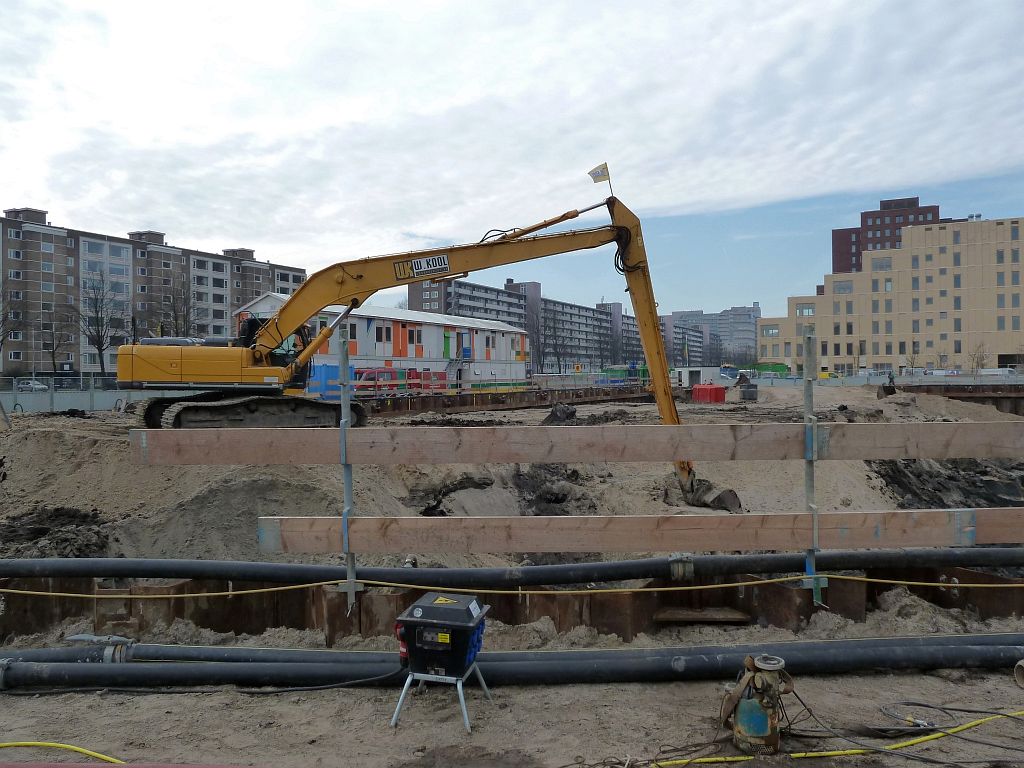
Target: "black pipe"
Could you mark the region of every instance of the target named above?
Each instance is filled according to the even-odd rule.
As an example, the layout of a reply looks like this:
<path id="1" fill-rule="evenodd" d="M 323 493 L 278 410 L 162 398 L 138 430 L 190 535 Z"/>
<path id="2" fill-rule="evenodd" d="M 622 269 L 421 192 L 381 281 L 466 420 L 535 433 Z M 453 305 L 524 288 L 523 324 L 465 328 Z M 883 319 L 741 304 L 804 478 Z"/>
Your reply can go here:
<path id="1" fill-rule="evenodd" d="M 651 682 L 734 678 L 742 668 L 746 653 L 731 653 L 648 658 L 633 660 L 601 660 L 593 662 L 505 662 L 480 665 L 485 679 L 498 685 Z M 879 670 L 927 670 L 945 668 L 966 668 L 1007 669 L 1012 667 L 1024 646 L 972 646 L 938 647 L 905 648 L 900 647 L 822 650 L 799 653 L 791 651 L 783 655 L 787 670 L 795 675 L 813 676 Z"/>
<path id="2" fill-rule="evenodd" d="M 690 558 L 653 558 L 589 563 L 498 568 L 357 568 L 357 578 L 435 587 L 493 588 L 619 581 L 650 578 L 673 579 L 676 572 L 692 570 L 694 579 L 749 573 L 798 573 L 804 570 L 804 554 L 784 553 L 733 555 L 697 555 Z M 220 579 L 279 583 L 306 583 L 346 579 L 345 567 L 302 564 L 235 561 L 113 558 L 47 558 L 39 559 L 0 559 L 0 577 L 103 577 Z M 940 567 L 1024 567 L 1024 547 L 973 547 L 822 551 L 816 556 L 819 570 L 861 570 L 871 568 Z"/>
<path id="3" fill-rule="evenodd" d="M 133 664 L 95 664 L 11 662 L 0 667 L 0 688 L 51 687 L 116 687 L 219 685 L 258 686 L 307 686 L 364 681 L 395 673 L 386 680 L 375 679 L 374 684 L 398 685 L 404 678 L 396 664 L 157 662 Z M 651 656 L 585 661 L 535 661 L 479 662 L 484 679 L 495 685 L 534 685 L 671 681 L 734 678 L 743 665 L 744 651 L 710 655 Z M 926 670 L 944 668 L 1010 669 L 1024 654 L 1024 646 L 896 647 L 881 648 L 844 648 L 799 652 L 792 649 L 784 655 L 788 671 L 796 675 L 835 674 L 876 670 Z"/>
<path id="4" fill-rule="evenodd" d="M 936 635 L 913 637 L 872 638 L 830 641 L 806 641 L 738 644 L 731 646 L 677 647 L 563 650 L 525 652 L 521 651 L 499 652 L 485 651 L 479 655 L 480 660 L 489 662 L 587 660 L 624 657 L 632 654 L 663 657 L 717 654 L 735 651 L 744 653 L 763 652 L 780 655 L 793 648 L 799 652 L 830 649 L 840 642 L 846 647 L 864 648 L 954 646 L 1007 646 L 1024 645 L 1024 633 L 997 633 L 980 635 Z M 137 644 L 127 647 L 126 661 L 194 661 L 238 663 L 268 661 L 284 663 L 309 662 L 323 662 L 353 664 L 366 663 L 389 663 L 397 660 L 397 640 L 395 652 L 357 651 L 339 651 L 323 649 L 290 649 L 188 646 Z"/>
<path id="5" fill-rule="evenodd" d="M 996 633 L 973 635 L 933 635 L 910 637 L 864 638 L 833 640 L 791 641 L 688 647 L 623 648 L 537 651 L 483 651 L 478 657 L 481 663 L 530 662 L 564 662 L 583 663 L 640 658 L 662 658 L 766 653 L 781 655 L 856 650 L 878 650 L 895 647 L 904 648 L 982 646 L 1024 646 L 1024 633 Z M 326 649 L 291 649 L 172 645 L 135 643 L 117 646 L 101 645 L 50 649 L 0 649 L 0 659 L 31 662 L 76 662 L 129 661 L 133 662 L 332 663 L 347 665 L 374 664 L 398 664 L 397 651 L 342 651 Z"/>
<path id="6" fill-rule="evenodd" d="M 125 661 L 125 646 L 120 646 L 120 650 L 114 650 L 118 647 L 107 645 L 90 645 L 88 646 L 74 646 L 63 648 L 25 649 L 11 649 L 0 647 L 0 660 L 43 662 L 95 663 L 119 661 Z"/>
<path id="7" fill-rule="evenodd" d="M 0 577 L 77 577 L 179 578 L 240 580 L 277 583 L 307 583 L 346 579 L 346 567 L 302 564 L 235 561 L 108 558 L 57 559 L 0 559 Z M 466 569 L 430 568 L 357 568 L 357 577 L 366 580 L 413 584 L 423 586 L 477 588 L 617 581 L 644 578 L 671 578 L 671 562 L 669 558 L 646 559 L 578 564 L 532 566 L 527 567 Z"/>

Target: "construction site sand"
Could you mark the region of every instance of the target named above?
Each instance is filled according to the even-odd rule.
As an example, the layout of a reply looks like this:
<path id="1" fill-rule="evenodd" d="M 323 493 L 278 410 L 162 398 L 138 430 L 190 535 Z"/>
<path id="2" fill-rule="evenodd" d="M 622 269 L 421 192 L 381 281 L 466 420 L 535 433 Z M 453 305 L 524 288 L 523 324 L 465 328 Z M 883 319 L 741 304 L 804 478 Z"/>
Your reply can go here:
<path id="1" fill-rule="evenodd" d="M 260 515 L 323 515 L 339 513 L 342 486 L 339 469 L 327 466 L 168 467 L 136 466 L 130 462 L 127 435 L 132 417 L 105 413 L 88 419 L 60 416 L 14 415 L 12 429 L 0 432 L 0 455 L 5 457 L 6 478 L 0 485 L 0 519 L 47 506 L 95 510 L 109 538 L 109 554 L 126 556 L 269 559 L 257 550 L 256 521 Z M 376 516 L 417 515 L 429 502 L 440 500 L 443 513 L 454 515 L 518 515 L 530 490 L 529 467 L 509 465 L 423 467 L 358 467 L 354 477 L 355 513 Z M 623 515 L 697 512 L 678 503 L 670 467 L 662 464 L 591 464 L 563 468 L 573 474 L 566 513 Z M 699 473 L 721 486 L 736 488 L 748 509 L 764 513 L 803 509 L 802 468 L 798 462 L 712 462 L 698 464 Z M 828 420 L 841 417 L 836 409 L 841 403 L 873 420 L 969 419 L 973 420 L 1011 418 L 991 408 L 924 396 L 898 396 L 882 402 L 875 399 L 874 388 L 820 388 L 817 393 L 819 415 Z M 893 506 L 892 496 L 862 462 L 826 462 L 819 466 L 817 485 L 821 509 L 879 509 Z M 799 388 L 762 388 L 762 403 L 680 407 L 687 422 L 800 420 Z M 630 423 L 658 423 L 654 405 L 615 404 L 580 406 L 581 418 L 615 411 Z M 485 420 L 514 424 L 538 424 L 547 413 L 543 408 L 464 415 L 462 423 Z M 420 565 L 496 565 L 509 559 L 492 555 L 441 556 L 421 555 Z M 380 420 L 385 423 L 444 421 L 429 414 Z M 399 563 L 402 555 L 361 559 L 367 564 Z M 567 478 L 543 477 L 550 484 Z"/>
<path id="2" fill-rule="evenodd" d="M 464 765 L 527 768 L 597 762 L 606 758 L 654 758 L 662 745 L 703 744 L 718 735 L 715 717 L 726 686 L 720 682 L 594 685 L 495 689 L 492 705 L 474 689 L 467 694 L 474 732 L 468 736 L 462 729 L 454 691 L 444 686 L 431 687 L 408 702 L 397 731 L 387 725 L 398 695 L 395 689 L 338 690 L 255 697 L 233 690 L 183 695 L 101 693 L 3 699 L 6 740 L 58 740 L 85 745 L 130 761 L 208 762 L 300 768 L 344 764 L 381 768 Z M 861 624 L 820 613 L 798 634 L 770 627 L 674 629 L 627 644 L 584 627 L 559 635 L 548 618 L 518 628 L 489 623 L 484 650 L 540 650 L 766 642 L 931 633 L 1024 631 L 1024 622 L 1018 619 L 981 620 L 963 612 L 941 610 L 899 588 L 883 596 L 877 609 Z M 1016 711 L 1024 709 L 1024 694 L 1008 672 L 942 671 L 933 673 L 887 673 L 797 678 L 797 690 L 822 721 L 834 728 L 894 724 L 879 712 L 880 706 L 910 700 L 970 708 Z M 141 638 L 153 642 L 240 643 L 273 647 L 322 647 L 323 638 L 316 633 L 277 629 L 256 637 L 218 634 L 179 622 L 169 628 L 157 628 Z M 1013 753 L 948 738 L 914 752 L 949 761 L 980 761 L 992 767 L 1024 765 Z M 18 639 L 19 646 L 53 646 L 69 633 L 90 629 L 88 623 L 69 623 L 49 634 Z M 977 737 L 1019 745 L 1020 725 L 1005 720 L 978 731 Z M 786 741 L 790 750 L 847 748 L 853 745 L 838 739 L 814 738 Z M 348 638 L 338 647 L 395 651 L 394 638 Z M 870 758 L 813 762 L 817 765 L 889 766 L 893 759 Z M 858 736 L 858 741 L 879 745 L 894 741 Z M 801 708 L 791 700 L 787 708 L 794 718 Z M 735 754 L 730 744 L 724 744 L 722 754 Z M 936 712 L 917 713 L 942 718 Z"/>
<path id="3" fill-rule="evenodd" d="M 462 732 L 453 691 L 436 688 L 410 701 L 397 732 L 386 726 L 398 692 L 391 690 L 326 691 L 259 699 L 231 691 L 183 696 L 77 695 L 5 699 L 5 738 L 74 741 L 131 760 L 152 759 L 303 766 L 347 763 L 374 768 L 453 765 L 561 766 L 583 757 L 587 763 L 609 756 L 654 757 L 659 745 L 706 741 L 715 733 L 714 718 L 723 689 L 719 683 L 668 683 L 659 685 L 613 685 L 499 689 L 493 707 L 471 693 L 472 737 Z M 105 415 L 88 419 L 15 415 L 13 428 L 0 434 L 7 475 L 0 485 L 0 521 L 53 505 L 96 511 L 112 555 L 257 558 L 255 525 L 258 515 L 336 515 L 341 495 L 340 472 L 330 467 L 139 467 L 130 464 L 126 436 L 129 416 Z M 1024 709 L 1024 696 L 1008 674 L 955 672 L 824 677 L 798 681 L 800 692 L 821 718 L 834 725 L 881 722 L 877 706 L 901 698 L 984 708 Z M 524 502 L 523 466 L 357 468 L 355 494 L 358 515 L 410 515 L 442 488 L 459 488 L 440 499 L 448 514 L 514 514 Z M 798 634 L 767 626 L 674 628 L 634 639 L 631 647 L 707 644 L 974 631 L 1024 631 L 1020 619 L 980 620 L 960 611 L 944 611 L 897 589 L 862 624 L 819 613 Z M 576 465 L 571 501 L 600 514 L 647 514 L 695 511 L 665 503 L 672 476 L 665 465 Z M 879 402 L 873 388 L 817 387 L 816 409 L 823 420 L 909 421 L 1014 419 L 993 409 L 929 396 L 898 395 Z M 801 466 L 785 462 L 700 463 L 699 472 L 719 485 L 735 487 L 749 510 L 772 512 L 803 508 Z M 893 507 L 894 497 L 864 462 L 825 462 L 819 467 L 818 490 L 822 509 L 877 509 Z M 485 647 L 494 650 L 619 647 L 621 640 L 583 628 L 559 635 L 549 619 L 522 626 L 489 625 Z M 680 407 L 687 422 L 799 421 L 801 389 L 761 387 L 761 402 Z M 323 647 L 320 633 L 278 629 L 256 637 L 221 635 L 182 622 L 152 630 L 141 638 L 157 642 L 234 643 L 280 647 Z M 994 760 L 1005 753 L 945 738 L 926 753 L 954 760 Z M 621 410 L 617 419 L 635 423 L 657 423 L 653 405 L 580 406 L 581 418 Z M 460 419 L 536 425 L 545 417 L 544 409 L 462 415 Z M 502 564 L 505 555 L 420 556 L 421 565 Z M 41 636 L 19 638 L 14 644 L 45 646 L 89 625 L 70 622 Z M 394 649 L 392 638 L 345 638 L 339 648 Z M 892 759 L 858 758 L 857 765 L 888 765 Z M 1006 726 L 989 726 L 986 737 L 1010 735 Z M 390 564 L 400 558 L 360 558 L 366 564 Z M 413 417 L 429 424 L 440 416 Z"/>

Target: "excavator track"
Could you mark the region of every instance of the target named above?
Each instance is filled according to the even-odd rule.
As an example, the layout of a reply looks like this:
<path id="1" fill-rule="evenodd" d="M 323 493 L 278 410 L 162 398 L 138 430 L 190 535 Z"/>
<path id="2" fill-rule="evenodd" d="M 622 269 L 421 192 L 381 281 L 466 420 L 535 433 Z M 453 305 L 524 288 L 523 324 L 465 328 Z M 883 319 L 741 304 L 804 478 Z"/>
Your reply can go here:
<path id="1" fill-rule="evenodd" d="M 162 429 L 162 418 L 166 409 L 172 406 L 183 402 L 206 401 L 216 400 L 217 393 L 202 393 L 178 397 L 156 397 L 130 403 L 130 412 L 136 414 L 138 428 Z"/>
<path id="2" fill-rule="evenodd" d="M 340 416 L 340 404 L 291 396 L 253 395 L 215 400 L 189 399 L 176 402 L 164 408 L 160 417 L 160 429 L 284 427 L 292 428 L 337 426 Z M 362 404 L 352 403 L 354 426 L 363 426 L 366 422 L 366 412 Z"/>

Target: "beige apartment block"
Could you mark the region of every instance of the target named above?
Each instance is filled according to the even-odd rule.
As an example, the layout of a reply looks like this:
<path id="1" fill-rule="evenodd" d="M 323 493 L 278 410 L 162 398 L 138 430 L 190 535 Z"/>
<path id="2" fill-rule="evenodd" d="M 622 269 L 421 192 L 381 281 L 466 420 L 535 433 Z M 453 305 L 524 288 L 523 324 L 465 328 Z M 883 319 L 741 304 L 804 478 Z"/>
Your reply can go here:
<path id="1" fill-rule="evenodd" d="M 909 368 L 964 371 L 1024 364 L 1024 317 L 1020 229 L 1020 218 L 992 220 L 951 220 L 903 228 L 902 248 L 863 252 L 863 272 L 825 275 L 824 294 L 789 297 L 787 317 L 762 317 L 758 322 L 759 361 L 784 364 L 794 371 L 803 370 L 804 336 L 812 331 L 817 336 L 818 370 L 849 374 L 862 369 L 899 372 Z"/>

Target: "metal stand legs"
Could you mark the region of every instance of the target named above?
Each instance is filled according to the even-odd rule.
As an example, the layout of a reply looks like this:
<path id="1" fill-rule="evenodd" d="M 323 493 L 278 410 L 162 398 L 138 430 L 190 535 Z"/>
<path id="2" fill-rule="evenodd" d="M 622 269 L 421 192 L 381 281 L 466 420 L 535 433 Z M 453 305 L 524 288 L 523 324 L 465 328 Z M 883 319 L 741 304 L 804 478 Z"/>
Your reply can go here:
<path id="1" fill-rule="evenodd" d="M 464 692 L 464 682 L 470 674 L 474 674 L 488 701 L 493 701 L 491 694 L 475 661 L 461 678 L 417 673 L 410 673 L 405 682 L 394 713 L 390 723 L 390 727 L 397 727 L 401 711 L 413 682 L 419 682 L 418 688 L 423 688 L 427 682 L 437 682 L 456 685 L 456 687 L 464 725 L 467 733 L 471 733 L 471 729 Z"/>
<path id="2" fill-rule="evenodd" d="M 391 720 L 390 725 L 392 727 L 396 727 L 399 719 L 401 710 L 403 706 L 408 693 L 414 680 L 414 674 L 410 673 L 407 678 L 404 685 L 399 698 L 396 709 Z"/>

